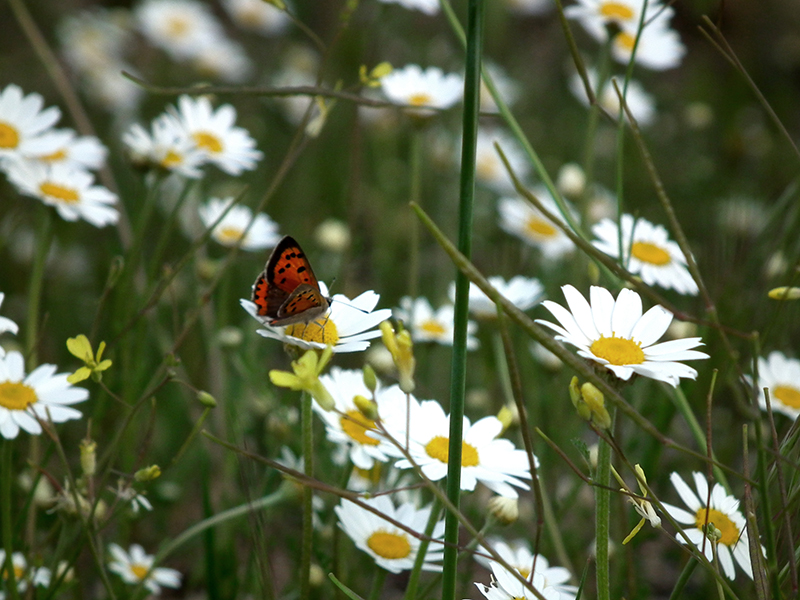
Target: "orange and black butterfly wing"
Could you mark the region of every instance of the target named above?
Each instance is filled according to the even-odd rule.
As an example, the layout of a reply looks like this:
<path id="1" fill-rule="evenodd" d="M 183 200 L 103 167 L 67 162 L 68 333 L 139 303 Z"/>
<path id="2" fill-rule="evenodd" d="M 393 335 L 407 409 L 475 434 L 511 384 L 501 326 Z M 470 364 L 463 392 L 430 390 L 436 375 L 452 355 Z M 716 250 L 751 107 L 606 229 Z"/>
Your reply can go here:
<path id="1" fill-rule="evenodd" d="M 329 306 L 329 300 L 325 298 L 318 287 L 313 287 L 307 284 L 301 284 L 288 298 L 278 311 L 277 317 L 270 324 L 283 326 L 298 323 L 308 323 L 325 314 Z"/>

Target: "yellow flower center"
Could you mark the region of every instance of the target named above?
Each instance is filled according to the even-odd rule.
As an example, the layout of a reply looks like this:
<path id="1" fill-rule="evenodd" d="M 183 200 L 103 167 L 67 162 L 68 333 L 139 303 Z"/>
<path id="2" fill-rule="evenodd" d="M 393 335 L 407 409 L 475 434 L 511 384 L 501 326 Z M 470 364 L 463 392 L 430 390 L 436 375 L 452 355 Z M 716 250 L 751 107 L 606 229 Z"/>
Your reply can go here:
<path id="1" fill-rule="evenodd" d="M 734 546 L 738 540 L 740 533 L 737 526 L 731 520 L 728 516 L 716 509 L 709 509 L 707 522 L 713 524 L 721 533 L 720 543 L 724 544 L 730 547 Z M 702 530 L 706 522 L 706 508 L 700 508 L 696 514 L 696 525 L 698 529 Z"/>
<path id="2" fill-rule="evenodd" d="M 340 424 L 344 432 L 351 438 L 360 444 L 374 446 L 379 444 L 378 440 L 366 435 L 366 431 L 375 429 L 374 421 L 366 417 L 358 410 L 352 409 L 340 418 Z"/>
<path id="3" fill-rule="evenodd" d="M 800 391 L 796 387 L 785 385 L 778 385 L 772 389 L 772 396 L 786 406 L 796 409 L 800 409 Z"/>
<path id="4" fill-rule="evenodd" d="M 518 569 L 523 578 L 528 579 L 530 575 L 530 569 L 528 568 L 520 568 L 522 569 Z"/>
<path id="5" fill-rule="evenodd" d="M 605 360 L 614 365 L 621 365 L 642 364 L 646 359 L 639 343 L 629 339 L 616 337 L 613 333 L 611 337 L 606 337 L 602 336 L 591 344 L 590 350 L 594 355 Z"/>
<path id="6" fill-rule="evenodd" d="M 408 104 L 415 106 L 431 106 L 433 103 L 433 98 L 429 94 L 422 92 L 411 95 L 408 100 Z"/>
<path id="7" fill-rule="evenodd" d="M 45 195 L 67 204 L 72 204 L 79 203 L 80 199 L 80 195 L 77 190 L 59 185 L 54 183 L 44 182 L 39 187 L 41 193 Z"/>
<path id="8" fill-rule="evenodd" d="M 379 483 L 381 474 L 381 463 L 375 462 L 374 466 L 370 469 L 364 469 L 357 467 L 353 466 L 353 471 L 357 474 L 364 479 L 369 481 L 372 485 L 376 485 Z"/>
<path id="9" fill-rule="evenodd" d="M 670 264 L 672 261 L 668 252 L 658 245 L 648 242 L 633 242 L 631 249 L 631 255 L 643 262 L 649 263 L 658 266 L 664 266 Z"/>
<path id="10" fill-rule="evenodd" d="M 182 164 L 183 160 L 182 156 L 173 150 L 168 150 L 164 156 L 161 161 L 161 166 L 167 169 L 169 169 L 178 165 Z"/>
<path id="11" fill-rule="evenodd" d="M 215 231 L 215 235 L 218 241 L 223 244 L 235 244 L 242 236 L 243 232 L 241 228 L 229 226 L 219 228 Z"/>
<path id="12" fill-rule="evenodd" d="M 38 400 L 36 393 L 32 387 L 20 382 L 4 382 L 0 384 L 0 406 L 10 410 L 24 410 L 30 405 L 35 404 Z"/>
<path id="13" fill-rule="evenodd" d="M 399 559 L 408 557 L 411 552 L 411 546 L 405 534 L 391 533 L 379 530 L 369 536 L 367 543 L 368 547 L 380 557 L 388 559 Z"/>
<path id="14" fill-rule="evenodd" d="M 433 336 L 439 337 L 444 335 L 446 331 L 445 327 L 439 322 L 433 319 L 424 321 L 417 326 L 422 331 L 427 333 Z"/>
<path id="15" fill-rule="evenodd" d="M 8 123 L 4 122 L 0 122 L 0 149 L 15 149 L 19 144 L 19 133 L 17 129 Z"/>
<path id="16" fill-rule="evenodd" d="M 176 38 L 184 37 L 190 31 L 190 24 L 188 20 L 180 16 L 173 16 L 167 21 L 166 27 L 167 35 Z"/>
<path id="17" fill-rule="evenodd" d="M 67 158 L 67 154 L 64 149 L 60 149 L 48 155 L 39 157 L 39 160 L 49 162 L 53 162 L 62 161 Z"/>
<path id="18" fill-rule="evenodd" d="M 425 448 L 426 452 L 429 456 L 442 462 L 447 464 L 449 457 L 449 438 L 442 436 L 436 436 L 428 442 Z M 462 450 L 461 467 L 472 467 L 480 464 L 478 450 L 472 445 L 462 441 Z"/>
<path id="19" fill-rule="evenodd" d="M 222 152 L 223 148 L 223 145 L 220 139 L 215 135 L 211 133 L 203 131 L 198 131 L 193 134 L 193 138 L 198 147 L 212 153 L 216 154 Z"/>
<path id="20" fill-rule="evenodd" d="M 334 322 L 326 316 L 306 324 L 302 323 L 298 323 L 287 326 L 285 332 L 286 334 L 303 340 L 325 344 L 335 345 L 339 340 L 338 331 Z"/>
<path id="21" fill-rule="evenodd" d="M 616 2 L 604 2 L 599 8 L 600 15 L 606 19 L 620 21 L 629 21 L 633 19 L 634 15 L 634 11 L 628 6 L 624 4 Z"/>
<path id="22" fill-rule="evenodd" d="M 636 38 L 635 36 L 627 32 L 623 31 L 623 32 L 618 33 L 613 42 L 618 45 L 621 49 L 629 53 L 633 50 L 635 44 Z"/>
<path id="23" fill-rule="evenodd" d="M 530 217 L 525 223 L 524 230 L 534 238 L 550 238 L 555 236 L 557 232 L 556 228 L 549 222 L 541 218 L 535 217 Z"/>
<path id="24" fill-rule="evenodd" d="M 139 564 L 131 564 L 130 568 L 135 577 L 140 580 L 140 581 L 144 579 L 148 572 L 149 568 L 143 565 Z"/>

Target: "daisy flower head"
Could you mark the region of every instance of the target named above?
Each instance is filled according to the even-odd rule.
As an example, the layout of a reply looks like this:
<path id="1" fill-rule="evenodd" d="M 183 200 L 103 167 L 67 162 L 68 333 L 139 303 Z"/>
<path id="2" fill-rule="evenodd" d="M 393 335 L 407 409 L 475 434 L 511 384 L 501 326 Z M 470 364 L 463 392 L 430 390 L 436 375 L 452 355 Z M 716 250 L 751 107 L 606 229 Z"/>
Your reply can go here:
<path id="1" fill-rule="evenodd" d="M 207 5 L 196 0 L 145 0 L 134 10 L 134 16 L 142 33 L 151 44 L 162 49 L 175 59 L 181 60 L 193 58 L 204 47 L 215 44 L 218 40 L 224 37 L 221 26 Z"/>
<path id="2" fill-rule="evenodd" d="M 436 109 L 448 109 L 460 100 L 463 94 L 464 78 L 456 73 L 445 74 L 439 67 L 430 67 L 424 70 L 419 65 L 411 64 L 402 68 L 394 70 L 380 80 L 381 90 L 389 101 L 398 104 L 424 108 L 412 108 L 408 110 L 409 114 L 421 117 L 427 117 L 433 115 Z"/>
<path id="3" fill-rule="evenodd" d="M 88 399 L 88 390 L 72 386 L 67 382 L 68 373 L 55 374 L 56 366 L 49 364 L 40 365 L 26 376 L 24 370 L 24 360 L 21 353 L 13 350 L 0 359 L 0 435 L 7 439 L 15 439 L 21 429 L 33 435 L 39 435 L 42 431 L 39 420 L 58 423 L 81 418 L 81 412 L 70 406 Z"/>
<path id="4" fill-rule="evenodd" d="M 495 147 L 495 142 L 499 145 L 509 162 L 515 175 L 521 180 L 525 179 L 530 171 L 530 162 L 515 139 L 503 130 L 484 128 L 479 129 L 476 147 L 476 176 L 478 180 L 500 193 L 506 193 L 513 192 L 514 188 L 513 183 Z"/>
<path id="5" fill-rule="evenodd" d="M 371 436 L 367 432 L 375 432 L 375 422 L 364 415 L 355 404 L 355 396 L 371 398 L 372 394 L 365 384 L 363 378 L 363 372 L 359 370 L 345 370 L 334 366 L 328 374 L 322 375 L 320 379 L 335 401 L 334 410 L 324 411 L 315 403 L 314 408 L 325 424 L 327 438 L 334 443 L 347 447 L 351 462 L 359 469 L 371 469 L 377 462 L 387 462 L 390 458 L 385 454 L 378 438 Z M 377 390 L 375 398 L 380 415 L 387 402 L 393 402 L 392 397 Z M 405 394 L 400 393 L 405 399 Z"/>
<path id="6" fill-rule="evenodd" d="M 128 131 L 123 134 L 122 139 L 128 149 L 134 164 L 146 167 L 153 167 L 177 173 L 188 178 L 202 178 L 202 166 L 206 160 L 205 153 L 200 150 L 175 116 L 164 113 L 152 121 L 150 134 L 140 124 L 133 124 Z"/>
<path id="7" fill-rule="evenodd" d="M 25 96 L 20 86 L 9 84 L 0 93 L 0 158 L 26 158 L 55 151 L 53 138 L 44 134 L 49 133 L 52 126 L 59 120 L 61 113 L 57 107 L 50 107 L 42 110 L 44 102 L 43 97 L 35 92 Z"/>
<path id="8" fill-rule="evenodd" d="M 656 115 L 655 102 L 653 98 L 638 81 L 630 80 L 625 95 L 625 102 L 629 110 L 639 125 L 645 126 L 652 123 Z M 618 116 L 622 110 L 622 105 L 612 82 L 608 80 L 604 82 L 602 87 L 598 92 L 598 74 L 595 68 L 587 68 L 587 77 L 600 105 L 612 116 Z M 589 107 L 589 100 L 587 96 L 583 81 L 577 71 L 570 77 L 569 86 L 571 91 L 575 97 L 582 105 Z M 623 81 L 617 80 L 620 91 L 623 91 Z"/>
<path id="9" fill-rule="evenodd" d="M 232 247 L 241 241 L 240 247 L 245 250 L 252 251 L 260 250 L 275 246 L 279 240 L 278 225 L 264 213 L 260 213 L 254 216 L 250 208 L 240 205 L 233 206 L 220 221 L 219 219 L 234 200 L 233 196 L 225 199 L 211 198 L 206 204 L 199 207 L 199 214 L 204 226 L 208 228 L 218 221 L 211 234 L 212 238 L 223 246 Z"/>
<path id="10" fill-rule="evenodd" d="M 696 379 L 697 371 L 678 361 L 710 358 L 707 354 L 692 349 L 703 344 L 700 337 L 677 339 L 660 343 L 655 343 L 664 335 L 674 316 L 660 305 L 656 305 L 643 314 L 641 297 L 631 289 L 621 289 L 616 301 L 607 289 L 597 286 L 590 287 L 590 303 L 571 284 L 561 287 L 570 310 L 552 301 L 545 301 L 541 304 L 559 321 L 560 325 L 542 320 L 535 321 L 556 331 L 555 339 L 576 347 L 580 356 L 600 364 L 619 378 L 627 381 L 635 374 L 665 382 L 677 388 L 680 378 Z"/>
<path id="11" fill-rule="evenodd" d="M 47 153 L 33 156 L 38 160 L 50 164 L 64 164 L 73 168 L 91 170 L 99 170 L 105 163 L 108 151 L 96 136 L 78 136 L 73 129 L 64 129 L 60 130 L 54 130 L 51 134 L 57 142 L 55 149 Z"/>
<path id="12" fill-rule="evenodd" d="M 773 351 L 765 358 L 758 358 L 758 376 L 757 387 L 759 398 L 759 404 L 763 410 L 767 410 L 766 400 L 763 389 L 767 388 L 769 392 L 770 403 L 773 411 L 782 413 L 795 420 L 800 414 L 800 360 L 789 358 L 777 351 Z M 752 376 L 747 378 L 752 384 Z"/>
<path id="13" fill-rule="evenodd" d="M 122 61 L 126 48 L 132 39 L 129 23 L 130 19 L 126 10 L 117 10 L 89 9 L 80 11 L 66 18 L 59 24 L 58 33 L 61 51 L 69 65 L 78 73 L 82 73 Z"/>
<path id="14" fill-rule="evenodd" d="M 472 424 L 466 415 L 463 419 L 463 432 L 461 468 L 461 490 L 473 491 L 479 481 L 499 495 L 511 498 L 519 497 L 516 488 L 530 489 L 523 479 L 530 479 L 529 461 L 526 452 L 516 448 L 510 440 L 498 437 L 504 428 L 502 422 L 494 416 L 487 416 Z M 402 403 L 395 403 L 393 411 L 382 420 L 387 431 L 395 441 L 404 444 L 407 439 L 409 443 L 407 450 L 414 462 L 431 481 L 438 481 L 446 476 L 448 467 L 450 418 L 436 400 L 406 403 L 404 398 Z M 389 440 L 383 443 L 387 453 L 396 456 L 403 456 L 402 452 Z M 412 469 L 412 463 L 404 457 L 394 463 L 397 469 Z"/>
<path id="15" fill-rule="evenodd" d="M 518 237 L 530 245 L 536 247 L 541 251 L 544 258 L 548 260 L 556 260 L 574 250 L 574 244 L 557 226 L 527 200 L 517 197 L 507 197 L 500 200 L 498 206 L 500 217 L 500 227 L 507 232 Z M 558 215 L 559 211 L 555 201 L 544 186 L 535 186 L 532 190 L 534 194 L 551 213 Z M 568 204 L 568 210 L 573 211 Z"/>
<path id="16" fill-rule="evenodd" d="M 368 510 L 350 501 L 344 499 L 334 509 L 337 515 L 340 528 L 351 538 L 358 548 L 371 556 L 379 566 L 393 573 L 398 573 L 412 569 L 419 549 L 420 539 Z M 425 531 L 431 511 L 430 506 L 418 510 L 412 503 L 405 503 L 396 507 L 387 494 L 362 500 L 362 502 L 372 507 L 387 517 L 420 534 Z M 434 541 L 429 546 L 421 569 L 428 571 L 441 571 L 441 565 L 437 564 L 443 557 L 442 545 Z M 431 538 L 440 541 L 444 533 L 444 520 L 440 520 L 434 527 Z"/>
<path id="17" fill-rule="evenodd" d="M 274 5 L 262 0 L 223 0 L 223 6 L 232 20 L 241 28 L 253 31 L 266 36 L 276 35 L 284 31 L 291 21 L 286 11 L 278 8 Z"/>
<path id="18" fill-rule="evenodd" d="M 185 130 L 208 160 L 230 175 L 238 175 L 245 170 L 253 170 L 263 154 L 255 148 L 255 141 L 244 128 L 235 126 L 236 112 L 232 105 L 225 104 L 214 110 L 209 99 L 205 97 L 192 98 L 185 95 L 178 99 L 178 109 L 172 111 Z"/>
<path id="19" fill-rule="evenodd" d="M 669 27 L 662 15 L 646 25 L 639 34 L 638 45 L 636 41 L 637 33 L 636 29 L 630 30 L 623 30 L 614 37 L 611 46 L 611 55 L 619 64 L 629 64 L 634 48 L 636 50 L 634 59 L 637 64 L 649 69 L 659 71 L 667 70 L 679 66 L 686 51 L 678 33 Z"/>
<path id="20" fill-rule="evenodd" d="M 539 597 L 517 578 L 517 575 L 509 571 L 496 562 L 490 562 L 490 568 L 492 572 L 492 582 L 489 587 L 478 582 L 476 585 L 483 596 L 490 600 L 532 600 Z M 527 577 L 528 584 L 547 600 L 559 600 L 576 597 L 575 595 L 562 592 L 561 586 L 549 585 L 543 575 L 538 569 Z"/>
<path id="21" fill-rule="evenodd" d="M 143 583 L 145 588 L 153 594 L 159 594 L 162 586 L 176 589 L 180 587 L 182 576 L 180 572 L 174 569 L 161 567 L 153 568 L 154 557 L 145 553 L 143 547 L 137 544 L 132 544 L 128 553 L 119 545 L 111 543 L 108 548 L 112 558 L 108 568 L 122 578 L 124 582 L 133 585 Z"/>
<path id="22" fill-rule="evenodd" d="M 682 294 L 697 295 L 699 290 L 686 266 L 686 258 L 677 243 L 670 240 L 667 230 L 662 225 L 655 225 L 644 219 L 635 219 L 631 214 L 623 214 L 620 219 L 623 256 L 622 264 L 632 273 L 639 275 L 646 284 L 659 286 L 666 289 L 673 289 Z M 612 257 L 619 258 L 619 246 L 620 234 L 617 222 L 609 217 L 592 226 L 592 231 L 598 239 L 592 242 L 595 247 Z"/>
<path id="23" fill-rule="evenodd" d="M 489 283 L 504 297 L 516 306 L 519 310 L 526 311 L 541 301 L 544 289 L 538 279 L 516 275 L 508 281 L 499 276 L 493 276 L 488 278 Z M 497 317 L 497 308 L 492 299 L 488 296 L 474 283 L 470 283 L 469 292 L 469 310 L 476 318 L 485 319 L 493 319 Z M 455 301 L 455 282 L 449 286 L 449 295 L 452 301 Z"/>
<path id="24" fill-rule="evenodd" d="M 424 13 L 428 15 L 433 15 L 438 14 L 440 8 L 438 0 L 379 0 L 380 2 L 388 4 L 397 4 L 411 10 L 416 10 Z"/>
<path id="25" fill-rule="evenodd" d="M 30 566 L 22 552 L 13 552 L 11 556 L 11 560 L 18 593 L 25 593 L 28 589 L 29 585 L 47 587 L 49 586 L 52 575 L 50 569 L 43 567 L 36 567 Z M 7 579 L 5 568 L 5 562 L 7 555 L 5 549 L 0 549 L 0 583 Z M 5 598 L 5 594 L 0 590 L 0 598 Z"/>
<path id="26" fill-rule="evenodd" d="M 242 299 L 240 302 L 243 308 L 265 328 L 256 331 L 262 336 L 305 349 L 325 349 L 327 345 L 331 345 L 336 353 L 360 352 L 366 350 L 370 345 L 369 340 L 380 337 L 381 333 L 376 327 L 391 316 L 391 309 L 375 309 L 380 298 L 379 294 L 370 290 L 351 300 L 342 294 L 336 294 L 331 299 L 329 310 L 326 314 L 309 323 L 299 323 L 282 327 L 269 325 L 257 313 L 257 307 L 252 301 Z M 319 281 L 321 293 L 328 297 L 327 285 Z"/>
<path id="27" fill-rule="evenodd" d="M 434 311 L 429 301 L 423 297 L 413 299 L 409 297 L 403 297 L 400 301 L 400 307 L 394 310 L 393 315 L 396 319 L 403 321 L 405 327 L 411 332 L 412 340 L 416 342 L 436 342 L 443 345 L 452 346 L 454 335 L 454 305 L 446 304 Z M 479 342 L 473 335 L 477 329 L 477 324 L 471 321 L 468 323 L 467 340 L 467 349 L 473 350 L 478 348 Z"/>
<path id="28" fill-rule="evenodd" d="M 220 38 L 212 45 L 207 45 L 200 49 L 192 58 L 192 63 L 195 69 L 201 76 L 218 79 L 228 82 L 235 83 L 241 82 L 248 78 L 253 70 L 253 64 L 240 44 L 226 38 Z"/>
<path id="29" fill-rule="evenodd" d="M 18 333 L 18 325 L 12 320 L 7 317 L 0 316 L 0 334 L 10 332 L 15 335 Z M 0 305 L 1 307 L 5 297 L 4 293 L 0 292 Z M 5 355 L 5 351 L 0 345 L 0 359 Z"/>
<path id="30" fill-rule="evenodd" d="M 569 18 L 576 19 L 593 38 L 599 42 L 605 42 L 608 36 L 607 24 L 614 24 L 623 31 L 631 31 L 635 34 L 640 22 L 644 5 L 644 0 L 578 0 L 578 3 L 565 8 L 565 15 Z M 659 1 L 652 1 L 647 3 L 647 8 L 644 16 L 645 24 L 657 18 L 670 19 L 674 11 L 671 7 L 666 7 Z"/>
<path id="31" fill-rule="evenodd" d="M 734 558 L 745 573 L 752 579 L 753 571 L 749 550 L 748 534 L 745 520 L 739 509 L 739 501 L 726 493 L 725 489 L 718 483 L 714 485 L 709 496 L 708 482 L 701 472 L 693 472 L 693 477 L 697 493 L 684 481 L 678 473 L 673 472 L 669 478 L 684 503 L 690 511 L 662 502 L 665 509 L 676 522 L 686 525 L 691 525 L 682 531 L 695 546 L 703 551 L 708 560 L 712 562 L 714 555 L 711 540 L 707 539 L 704 529 L 707 523 L 712 524 L 721 534 L 716 551 L 717 557 L 724 573 L 732 581 L 735 577 Z M 681 543 L 686 543 L 684 537 L 680 533 L 675 536 Z"/>
<path id="32" fill-rule="evenodd" d="M 119 212 L 114 206 L 117 201 L 117 196 L 104 187 L 94 184 L 94 176 L 87 171 L 73 168 L 65 164 L 58 163 L 50 165 L 35 161 L 21 160 L 8 161 L 5 166 L 8 178 L 22 194 L 39 199 L 44 203 L 54 207 L 60 216 L 67 221 L 85 220 L 96 227 L 102 227 L 118 222 Z"/>

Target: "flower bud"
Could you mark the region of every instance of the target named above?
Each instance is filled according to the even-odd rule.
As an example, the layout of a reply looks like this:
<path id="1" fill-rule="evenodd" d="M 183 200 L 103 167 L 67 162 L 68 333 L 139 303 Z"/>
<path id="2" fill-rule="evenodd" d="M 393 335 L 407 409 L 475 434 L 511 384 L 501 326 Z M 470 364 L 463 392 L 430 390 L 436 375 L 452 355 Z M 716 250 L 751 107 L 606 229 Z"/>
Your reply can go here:
<path id="1" fill-rule="evenodd" d="M 507 525 L 514 523 L 519 517 L 518 499 L 514 498 L 509 498 L 501 496 L 495 496 L 490 499 L 487 507 L 490 513 L 500 524 Z"/>
<path id="2" fill-rule="evenodd" d="M 139 470 L 135 473 L 134 478 L 137 482 L 145 482 L 150 481 L 156 479 L 161 476 L 161 468 L 157 465 L 153 465 L 146 467 Z"/>

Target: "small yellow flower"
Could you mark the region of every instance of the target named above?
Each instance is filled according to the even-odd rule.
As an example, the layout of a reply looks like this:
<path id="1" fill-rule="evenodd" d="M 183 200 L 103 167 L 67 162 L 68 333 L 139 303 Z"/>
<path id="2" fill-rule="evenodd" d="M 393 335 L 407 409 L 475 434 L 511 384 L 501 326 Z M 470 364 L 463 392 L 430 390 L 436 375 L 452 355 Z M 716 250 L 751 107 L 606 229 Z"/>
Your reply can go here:
<path id="1" fill-rule="evenodd" d="M 292 362 L 293 372 L 274 370 L 270 371 L 269 375 L 272 383 L 280 387 L 285 387 L 297 391 L 306 391 L 316 400 L 320 407 L 327 411 L 331 410 L 335 403 L 330 394 L 318 377 L 323 371 L 333 355 L 333 349 L 330 345 L 319 355 L 316 350 L 309 350 L 297 360 Z"/>
<path id="2" fill-rule="evenodd" d="M 380 80 L 385 76 L 392 72 L 393 66 L 388 62 L 384 61 L 375 66 L 368 74 L 366 65 L 361 65 L 359 69 L 359 78 L 362 84 L 366 86 L 375 88 L 380 87 Z"/>
<path id="3" fill-rule="evenodd" d="M 96 356 L 93 352 L 91 344 L 85 335 L 81 334 L 74 338 L 68 338 L 67 343 L 67 347 L 70 353 L 86 364 L 66 379 L 69 383 L 74 384 L 84 380 L 90 377 L 96 382 L 100 382 L 102 378 L 102 372 L 108 369 L 112 365 L 112 361 L 108 359 L 101 360 L 106 344 L 102 341 L 100 342 Z"/>

